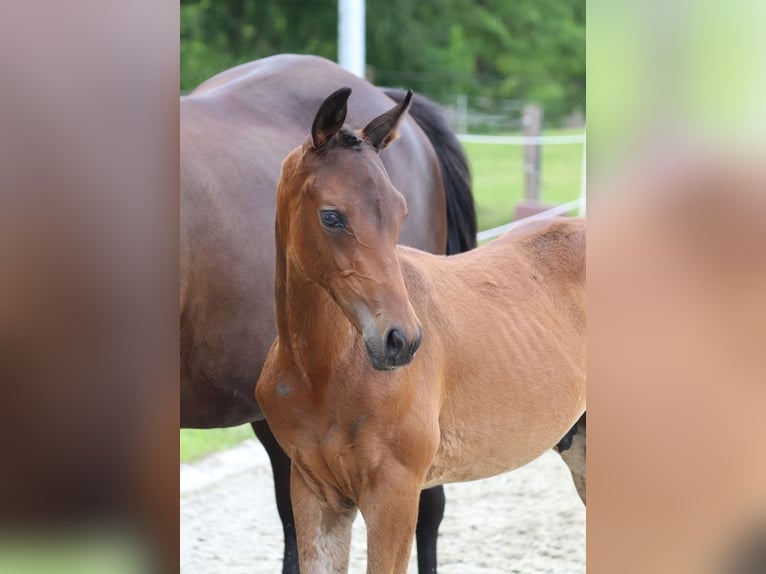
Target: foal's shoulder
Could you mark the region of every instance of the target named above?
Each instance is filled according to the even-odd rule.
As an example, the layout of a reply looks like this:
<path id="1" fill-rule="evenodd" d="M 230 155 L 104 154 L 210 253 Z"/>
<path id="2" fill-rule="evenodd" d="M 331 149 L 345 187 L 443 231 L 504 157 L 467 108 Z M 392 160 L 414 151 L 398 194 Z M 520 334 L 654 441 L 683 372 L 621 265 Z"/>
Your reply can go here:
<path id="1" fill-rule="evenodd" d="M 554 271 L 570 273 L 583 278 L 585 273 L 586 241 L 586 224 L 584 218 L 572 218 L 563 217 L 537 222 L 517 229 L 513 239 L 523 250 L 533 263 L 540 264 Z"/>
<path id="2" fill-rule="evenodd" d="M 408 291 L 424 289 L 427 288 L 428 278 L 433 271 L 434 267 L 438 265 L 438 260 L 443 257 L 413 248 L 405 246 L 398 246 L 399 263 Z"/>
<path id="3" fill-rule="evenodd" d="M 516 240 L 533 250 L 568 249 L 584 252 L 585 246 L 586 227 L 584 218 L 557 217 L 536 222 L 517 228 Z"/>

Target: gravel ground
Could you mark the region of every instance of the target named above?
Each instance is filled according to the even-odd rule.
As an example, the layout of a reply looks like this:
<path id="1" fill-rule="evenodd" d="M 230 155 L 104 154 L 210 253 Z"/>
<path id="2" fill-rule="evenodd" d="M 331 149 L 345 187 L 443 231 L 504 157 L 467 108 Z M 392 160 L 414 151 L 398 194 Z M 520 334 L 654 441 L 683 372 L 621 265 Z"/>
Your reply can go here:
<path id="1" fill-rule="evenodd" d="M 438 538 L 439 574 L 480 574 L 580 574 L 585 572 L 585 509 L 576 493 L 569 471 L 557 454 L 549 452 L 522 469 L 486 480 L 446 486 L 447 506 Z M 281 573 L 282 533 L 273 495 L 273 482 L 267 456 L 259 444 L 253 440 L 192 465 L 181 465 L 181 572 L 187 574 Z M 359 516 L 354 526 L 350 573 L 365 572 L 365 534 L 363 522 Z M 413 549 L 409 572 L 417 573 Z"/>

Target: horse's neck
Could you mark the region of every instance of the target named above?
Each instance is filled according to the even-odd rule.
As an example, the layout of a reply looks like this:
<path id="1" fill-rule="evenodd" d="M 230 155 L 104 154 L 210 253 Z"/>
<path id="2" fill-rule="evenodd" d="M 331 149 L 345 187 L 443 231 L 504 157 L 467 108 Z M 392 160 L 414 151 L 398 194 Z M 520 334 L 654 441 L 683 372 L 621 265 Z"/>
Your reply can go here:
<path id="1" fill-rule="evenodd" d="M 313 387 L 321 385 L 329 379 L 336 363 L 352 344 L 356 332 L 326 290 L 305 278 L 302 273 L 283 261 L 282 288 L 278 280 L 276 307 L 279 342 L 285 359 L 304 383 Z"/>

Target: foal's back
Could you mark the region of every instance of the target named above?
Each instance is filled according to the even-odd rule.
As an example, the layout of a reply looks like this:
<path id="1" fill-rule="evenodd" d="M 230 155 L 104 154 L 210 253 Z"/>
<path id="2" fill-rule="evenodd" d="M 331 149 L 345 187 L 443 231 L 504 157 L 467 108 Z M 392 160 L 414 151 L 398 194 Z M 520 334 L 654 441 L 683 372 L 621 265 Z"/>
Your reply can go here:
<path id="1" fill-rule="evenodd" d="M 553 447 L 582 414 L 585 406 L 585 225 L 583 220 L 557 219 L 520 228 L 477 250 L 451 258 L 441 258 L 402 248 L 400 254 L 405 279 L 414 308 L 423 324 L 424 336 L 418 363 L 425 378 L 434 372 L 438 377 L 437 403 L 441 440 L 437 455 L 428 477 L 429 484 L 482 478 L 521 466 Z"/>

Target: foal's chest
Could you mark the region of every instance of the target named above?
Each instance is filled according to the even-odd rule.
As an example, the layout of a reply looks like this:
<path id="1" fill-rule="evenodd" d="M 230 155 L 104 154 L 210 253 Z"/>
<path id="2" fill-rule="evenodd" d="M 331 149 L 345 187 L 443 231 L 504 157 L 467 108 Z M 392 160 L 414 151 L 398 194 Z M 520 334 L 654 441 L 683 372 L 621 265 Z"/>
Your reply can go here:
<path id="1" fill-rule="evenodd" d="M 347 505 L 355 500 L 359 485 L 365 474 L 360 470 L 365 466 L 359 463 L 355 445 L 353 423 L 345 424 L 334 422 L 329 424 L 313 419 L 304 419 L 286 443 L 288 455 L 303 474 L 305 478 L 327 503 Z"/>

